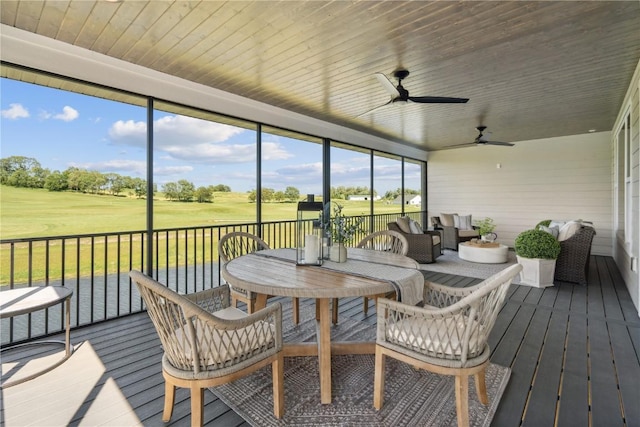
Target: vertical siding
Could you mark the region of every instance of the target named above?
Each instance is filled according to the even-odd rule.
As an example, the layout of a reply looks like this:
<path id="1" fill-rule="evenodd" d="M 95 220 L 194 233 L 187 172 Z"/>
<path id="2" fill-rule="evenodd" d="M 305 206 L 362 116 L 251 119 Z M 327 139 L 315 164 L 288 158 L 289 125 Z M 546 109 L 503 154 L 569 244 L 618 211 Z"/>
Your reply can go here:
<path id="1" fill-rule="evenodd" d="M 592 250 L 597 255 L 612 255 L 612 218 L 611 151 L 610 147 L 611 131 L 597 133 L 519 142 L 513 147 L 483 146 L 431 152 L 428 161 L 428 208 L 429 216 L 445 213 L 472 214 L 474 218 L 491 217 L 497 225 L 496 231 L 499 241 L 512 247 L 516 236 L 522 231 L 532 228 L 540 221 L 546 219 L 580 219 L 592 221 L 597 232 Z"/>

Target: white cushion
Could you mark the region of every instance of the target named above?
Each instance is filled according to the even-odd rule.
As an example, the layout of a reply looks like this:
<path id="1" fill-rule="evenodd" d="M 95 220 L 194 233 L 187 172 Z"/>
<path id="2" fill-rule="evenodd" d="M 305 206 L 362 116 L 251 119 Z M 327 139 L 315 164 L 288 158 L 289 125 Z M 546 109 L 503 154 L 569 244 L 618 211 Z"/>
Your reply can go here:
<path id="1" fill-rule="evenodd" d="M 556 227 L 559 229 L 560 229 L 568 222 L 564 220 L 551 220 L 551 221 L 548 227 Z"/>
<path id="2" fill-rule="evenodd" d="M 416 234 L 423 234 L 423 232 L 422 228 L 419 223 L 415 221 L 412 219 L 410 219 L 409 222 L 410 229 L 411 233 Z"/>
<path id="3" fill-rule="evenodd" d="M 454 216 L 454 223 L 457 217 L 457 222 L 456 227 L 460 230 L 473 230 L 472 221 L 472 215 L 468 215 L 464 216 Z"/>
<path id="4" fill-rule="evenodd" d="M 581 222 L 577 221 L 569 221 L 564 225 L 560 228 L 558 236 L 558 241 L 563 241 L 568 239 L 572 237 L 582 226 Z"/>
<path id="5" fill-rule="evenodd" d="M 458 215 L 456 214 L 449 214 L 441 213 L 440 216 L 440 221 L 442 225 L 447 227 L 451 227 L 455 226 L 454 221 L 454 215 Z"/>
<path id="6" fill-rule="evenodd" d="M 553 227 L 548 227 L 541 225 L 539 226 L 539 230 L 544 231 L 552 235 L 553 235 L 554 238 L 558 239 L 559 232 L 559 228 L 555 226 Z"/>
<path id="7" fill-rule="evenodd" d="M 436 245 L 440 243 L 440 236 L 434 235 L 432 235 L 432 241 L 434 245 Z"/>
<path id="8" fill-rule="evenodd" d="M 410 221 L 409 217 L 404 216 L 402 217 L 398 217 L 396 221 L 397 224 L 401 231 L 408 234 L 412 233 L 411 230 L 410 225 Z"/>

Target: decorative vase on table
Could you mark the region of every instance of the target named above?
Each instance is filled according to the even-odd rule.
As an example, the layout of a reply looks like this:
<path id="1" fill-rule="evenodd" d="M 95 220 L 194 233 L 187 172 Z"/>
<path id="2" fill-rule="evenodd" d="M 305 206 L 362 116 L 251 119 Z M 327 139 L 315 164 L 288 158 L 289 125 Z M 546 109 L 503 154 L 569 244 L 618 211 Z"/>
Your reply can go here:
<path id="1" fill-rule="evenodd" d="M 347 258 L 347 249 L 344 243 L 336 243 L 331 246 L 330 251 L 330 260 L 332 261 L 341 263 L 346 262 Z"/>

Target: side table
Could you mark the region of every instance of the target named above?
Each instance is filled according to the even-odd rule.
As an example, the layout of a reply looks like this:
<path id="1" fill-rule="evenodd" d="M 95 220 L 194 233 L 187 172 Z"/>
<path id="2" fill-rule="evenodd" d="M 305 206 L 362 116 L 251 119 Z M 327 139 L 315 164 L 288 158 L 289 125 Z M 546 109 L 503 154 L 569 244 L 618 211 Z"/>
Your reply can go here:
<path id="1" fill-rule="evenodd" d="M 58 366 L 70 357 L 72 353 L 72 348 L 70 342 L 70 306 L 73 290 L 62 286 L 40 286 L 36 287 L 30 287 L 0 291 L 0 319 L 8 318 L 44 309 L 60 303 L 65 302 L 65 341 L 37 341 L 5 347 L 0 352 L 23 345 L 31 345 L 54 342 L 65 344 L 65 354 L 62 359 L 46 368 L 22 378 L 12 381 L 6 381 L 0 385 L 3 388 L 9 387 L 30 380 L 51 370 Z"/>

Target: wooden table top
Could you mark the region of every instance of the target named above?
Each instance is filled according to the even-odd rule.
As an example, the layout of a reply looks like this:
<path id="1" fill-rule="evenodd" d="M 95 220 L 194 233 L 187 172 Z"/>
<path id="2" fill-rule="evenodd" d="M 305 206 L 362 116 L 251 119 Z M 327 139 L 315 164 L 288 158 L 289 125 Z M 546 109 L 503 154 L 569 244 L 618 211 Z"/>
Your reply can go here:
<path id="1" fill-rule="evenodd" d="M 394 290 L 389 281 L 346 272 L 333 270 L 331 266 L 337 264 L 326 260 L 323 266 L 297 266 L 294 261 L 258 254 L 245 255 L 234 259 L 225 264 L 222 269 L 222 277 L 233 285 L 261 294 L 296 297 L 321 298 L 351 297 L 385 293 Z M 360 263 L 385 264 L 387 270 L 396 269 L 399 274 L 423 274 L 415 268 L 418 264 L 410 258 L 400 255 L 355 248 L 348 248 L 348 263 Z"/>

